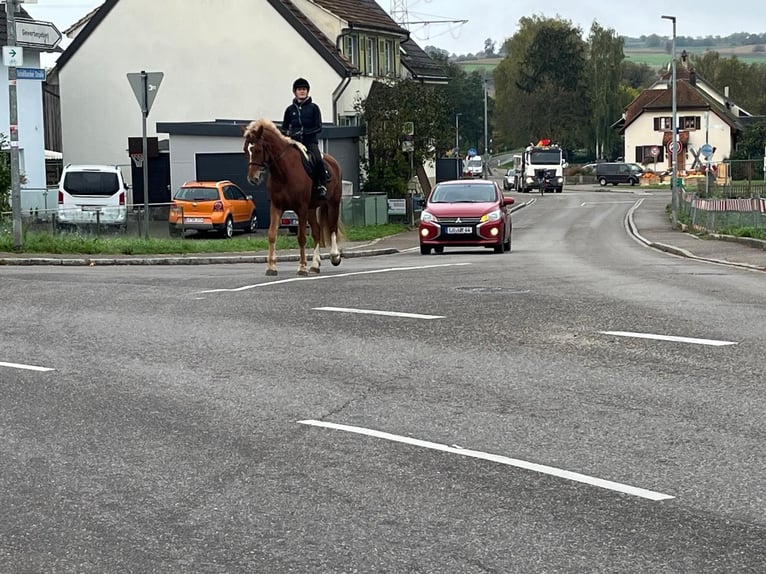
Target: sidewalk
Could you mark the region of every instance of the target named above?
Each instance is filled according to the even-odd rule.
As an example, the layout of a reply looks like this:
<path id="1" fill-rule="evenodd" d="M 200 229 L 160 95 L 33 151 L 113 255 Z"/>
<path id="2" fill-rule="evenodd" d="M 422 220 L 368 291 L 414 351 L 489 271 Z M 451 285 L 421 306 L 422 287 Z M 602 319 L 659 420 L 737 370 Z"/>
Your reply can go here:
<path id="1" fill-rule="evenodd" d="M 635 237 L 651 247 L 681 256 L 766 271 L 766 241 L 726 236 L 716 236 L 710 239 L 701 239 L 692 234 L 673 229 L 666 212 L 669 198 L 662 195 L 643 197 L 641 203 L 628 214 L 628 226 Z M 267 251 L 254 252 L 178 255 L 132 256 L 128 255 L 88 256 L 0 253 L 0 265 L 52 265 L 75 266 L 116 265 L 192 265 L 246 263 L 266 263 Z M 343 246 L 343 258 L 363 257 L 396 253 L 419 248 L 417 229 L 368 242 L 346 242 Z M 277 251 L 277 261 L 298 261 L 298 250 Z M 527 204 L 520 201 L 512 211 L 523 209 Z M 307 257 L 310 261 L 312 251 L 307 249 Z M 329 258 L 324 248 L 323 260 Z"/>

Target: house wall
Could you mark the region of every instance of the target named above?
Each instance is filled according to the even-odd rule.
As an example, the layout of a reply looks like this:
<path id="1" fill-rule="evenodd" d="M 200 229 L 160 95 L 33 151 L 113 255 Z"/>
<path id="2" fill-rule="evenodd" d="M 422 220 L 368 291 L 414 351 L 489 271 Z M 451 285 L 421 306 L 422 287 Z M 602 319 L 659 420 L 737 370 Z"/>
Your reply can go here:
<path id="1" fill-rule="evenodd" d="M 663 132 L 654 130 L 654 118 L 671 116 L 669 111 L 657 113 L 644 112 L 625 130 L 625 161 L 630 162 L 636 161 L 636 148 L 653 145 L 663 146 Z M 712 110 L 709 114 L 707 137 L 707 142 L 717 149 L 712 160 L 718 162 L 730 157 L 732 144 L 730 126 Z M 705 112 L 701 110 L 685 111 L 679 109 L 677 112 L 678 116 L 700 116 L 700 130 L 689 130 L 689 139 L 688 146 L 683 149 L 686 156 L 685 166 L 690 167 L 695 159 L 689 148 L 697 150 L 706 142 L 706 129 Z M 664 160 L 662 167 L 670 167 L 670 154 L 666 149 L 664 153 Z M 658 170 L 661 166 L 658 162 Z"/>
<path id="2" fill-rule="evenodd" d="M 47 199 L 48 203 L 55 202 L 57 198 L 46 198 L 46 188 L 44 126 L 42 100 L 42 80 L 18 79 L 17 84 L 17 102 L 20 173 L 26 177 L 26 183 L 21 183 L 21 209 L 24 214 L 36 208 L 41 215 L 45 208 Z M 0 74 L 3 78 L 0 93 L 0 109 L 5 110 L 0 116 L 0 132 L 10 141 L 10 131 L 8 75 L 8 68 L 0 64 Z M 23 59 L 23 67 L 40 68 L 39 52 L 30 48 L 24 48 Z"/>
<path id="3" fill-rule="evenodd" d="M 229 0 L 126 0 L 116 4 L 59 72 L 64 163 L 128 164 L 127 137 L 141 135 L 141 112 L 125 75 L 130 72 L 161 71 L 164 75 L 147 123 L 148 136 L 154 136 L 156 122 L 209 121 L 218 118 L 280 118 L 292 98 L 291 87 L 295 77 L 305 76 L 312 85 L 311 96 L 330 120 L 333 94 L 341 78 L 267 2 L 233 2 Z"/>

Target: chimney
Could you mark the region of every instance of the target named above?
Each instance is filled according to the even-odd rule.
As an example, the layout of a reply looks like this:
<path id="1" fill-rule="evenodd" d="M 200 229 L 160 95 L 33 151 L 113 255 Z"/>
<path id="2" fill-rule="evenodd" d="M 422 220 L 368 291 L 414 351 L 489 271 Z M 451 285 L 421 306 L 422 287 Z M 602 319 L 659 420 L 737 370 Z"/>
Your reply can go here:
<path id="1" fill-rule="evenodd" d="M 690 85 L 695 86 L 696 86 L 696 82 L 697 78 L 696 75 L 696 71 L 693 67 L 690 71 L 689 76 L 689 81 Z"/>
<path id="2" fill-rule="evenodd" d="M 729 86 L 725 86 L 724 89 L 724 95 L 728 100 L 729 94 Z"/>

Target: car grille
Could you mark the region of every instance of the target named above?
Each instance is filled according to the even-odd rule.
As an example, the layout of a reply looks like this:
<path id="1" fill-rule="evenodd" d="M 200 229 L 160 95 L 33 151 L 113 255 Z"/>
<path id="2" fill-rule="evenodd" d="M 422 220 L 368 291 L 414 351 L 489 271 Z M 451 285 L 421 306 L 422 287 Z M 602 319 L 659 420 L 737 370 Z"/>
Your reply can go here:
<path id="1" fill-rule="evenodd" d="M 439 223 L 443 225 L 450 225 L 455 224 L 468 226 L 477 224 L 481 221 L 481 217 L 439 217 Z M 458 219 L 460 220 L 458 223 Z"/>

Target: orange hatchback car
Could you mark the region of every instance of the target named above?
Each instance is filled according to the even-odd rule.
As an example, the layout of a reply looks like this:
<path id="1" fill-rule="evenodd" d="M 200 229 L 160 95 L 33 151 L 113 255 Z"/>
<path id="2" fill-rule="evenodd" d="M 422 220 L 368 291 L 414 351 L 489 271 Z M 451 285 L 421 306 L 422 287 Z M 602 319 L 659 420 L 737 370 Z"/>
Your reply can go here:
<path id="1" fill-rule="evenodd" d="M 179 236 L 186 230 L 215 231 L 225 238 L 231 238 L 235 229 L 239 228 L 248 233 L 255 233 L 257 229 L 256 207 L 251 195 L 246 195 L 237 185 L 229 180 L 221 181 L 199 181 L 187 182 L 178 190 L 173 198 L 169 213 L 169 229 L 172 236 Z"/>

